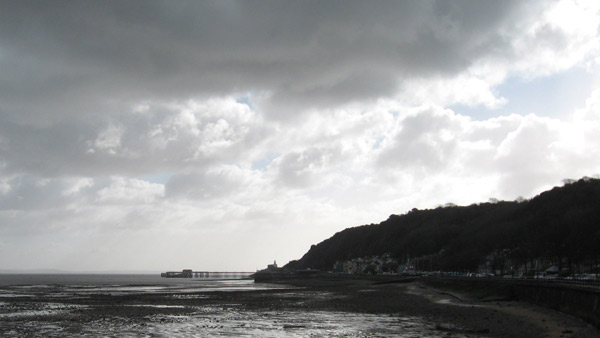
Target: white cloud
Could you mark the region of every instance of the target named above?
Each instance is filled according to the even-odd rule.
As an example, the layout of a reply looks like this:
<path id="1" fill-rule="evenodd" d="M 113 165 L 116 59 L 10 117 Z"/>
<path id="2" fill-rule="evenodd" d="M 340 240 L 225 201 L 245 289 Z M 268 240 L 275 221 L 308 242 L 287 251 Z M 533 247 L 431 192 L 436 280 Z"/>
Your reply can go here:
<path id="1" fill-rule="evenodd" d="M 152 203 L 156 200 L 164 196 L 164 186 L 160 184 L 147 183 L 146 181 L 134 179 L 126 179 L 119 177 L 115 177 L 110 180 L 110 185 L 99 190 L 98 190 L 96 194 L 98 202 L 103 203 L 116 204 L 121 205 L 125 203 L 145 204 Z"/>
<path id="2" fill-rule="evenodd" d="M 204 166 L 221 161 L 251 160 L 255 155 L 253 149 L 268 131 L 269 126 L 262 124 L 262 119 L 246 105 L 238 103 L 231 97 L 221 97 L 200 102 L 192 101 L 172 103 L 146 103 L 147 110 L 141 113 L 130 111 L 120 115 L 118 124 L 112 121 L 117 117 L 95 119 L 77 118 L 48 127 L 32 128 L 6 121 L 0 127 L 0 133 L 11 141 L 4 147 L 0 149 L 0 153 L 7 164 L 4 170 L 10 173 L 24 172 L 42 176 L 73 175 L 81 176 L 94 175 L 128 175 L 137 176 L 154 174 L 160 172 L 177 171 L 187 166 Z"/>
<path id="3" fill-rule="evenodd" d="M 546 75 L 569 68 L 587 58 L 597 54 L 600 42 L 597 35 L 598 26 L 600 22 L 600 5 L 594 1 L 564 1 L 550 2 L 546 9 L 538 16 L 533 17 L 526 26 L 518 27 L 525 33 L 513 42 L 517 55 L 524 56 L 521 60 L 516 59 L 516 68 L 530 76 Z"/>
<path id="4" fill-rule="evenodd" d="M 81 178 L 79 179 L 75 179 L 71 181 L 73 182 L 66 182 L 66 186 L 61 193 L 61 195 L 65 196 L 74 195 L 82 191 L 83 189 L 91 187 L 95 184 L 94 183 L 93 179 L 89 178 Z"/>
<path id="5" fill-rule="evenodd" d="M 104 130 L 100 133 L 96 139 L 93 144 L 96 149 L 103 150 L 114 156 L 121 145 L 121 140 L 124 130 L 120 127 L 110 126 Z M 94 152 L 94 149 L 90 149 L 89 152 Z"/>
<path id="6" fill-rule="evenodd" d="M 402 97 L 412 103 L 425 102 L 430 102 L 443 105 L 450 104 L 461 104 L 469 106 L 474 106 L 483 105 L 492 109 L 502 105 L 506 102 L 505 98 L 497 96 L 493 89 L 494 86 L 500 84 L 506 74 L 496 70 L 495 74 L 474 74 L 471 70 L 451 78 L 423 79 L 416 79 L 405 82 Z"/>
<path id="7" fill-rule="evenodd" d="M 496 33 L 483 54 L 472 58 L 472 62 L 459 72 L 430 77 L 417 77 L 404 80 L 400 97 L 411 102 L 429 102 L 441 105 L 463 104 L 469 106 L 483 105 L 493 109 L 506 103 L 506 98 L 498 96 L 494 88 L 499 85 L 508 77 L 520 77 L 526 79 L 531 79 L 542 76 L 547 76 L 564 71 L 579 64 L 588 64 L 593 61 L 600 50 L 600 42 L 597 35 L 600 22 L 600 7 L 596 1 L 565 1 L 531 3 L 515 10 L 508 20 L 498 27 Z"/>
<path id="8" fill-rule="evenodd" d="M 211 168 L 208 170 L 175 175 L 170 178 L 166 185 L 166 194 L 168 198 L 184 198 L 191 199 L 210 200 L 224 197 L 230 199 L 236 199 L 249 193 L 248 189 L 252 188 L 258 179 L 253 172 L 234 166 L 220 166 Z"/>

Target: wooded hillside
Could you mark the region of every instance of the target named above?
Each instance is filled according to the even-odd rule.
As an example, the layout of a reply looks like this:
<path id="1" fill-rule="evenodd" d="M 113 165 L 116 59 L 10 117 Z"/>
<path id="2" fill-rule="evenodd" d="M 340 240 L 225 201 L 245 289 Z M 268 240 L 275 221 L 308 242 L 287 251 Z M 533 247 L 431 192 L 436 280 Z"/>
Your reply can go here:
<path id="1" fill-rule="evenodd" d="M 435 259 L 431 269 L 446 271 L 474 271 L 494 249 L 509 253 L 513 261 L 523 264 L 540 257 L 552 262 L 562 269 L 570 268 L 574 271 L 584 266 L 595 267 L 600 261 L 600 179 L 584 178 L 542 193 L 531 200 L 522 201 L 473 204 L 469 206 L 453 206 L 424 210 L 415 209 L 403 215 L 392 215 L 386 220 L 378 224 L 365 225 L 346 229 L 312 247 L 300 260 L 290 262 L 286 267 L 293 270 L 310 268 L 330 271 L 334 263 L 354 258 L 388 254 L 400 260 L 410 257 L 433 255 Z"/>

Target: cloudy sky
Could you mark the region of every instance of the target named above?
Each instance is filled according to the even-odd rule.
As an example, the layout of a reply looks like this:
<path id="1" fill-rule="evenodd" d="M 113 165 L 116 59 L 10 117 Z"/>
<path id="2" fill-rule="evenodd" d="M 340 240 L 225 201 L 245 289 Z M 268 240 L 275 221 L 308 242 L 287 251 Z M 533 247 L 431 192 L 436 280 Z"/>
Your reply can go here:
<path id="1" fill-rule="evenodd" d="M 495 199 L 529 198 L 570 178 L 600 175 L 600 3 L 596 1 L 237 1 L 74 1 L 70 2 L 0 1 L 0 269 L 122 270 L 256 270 L 276 259 L 280 264 L 300 257 L 313 245 L 347 227 L 378 222 L 414 208 L 433 208 L 448 203 L 463 205 Z"/>

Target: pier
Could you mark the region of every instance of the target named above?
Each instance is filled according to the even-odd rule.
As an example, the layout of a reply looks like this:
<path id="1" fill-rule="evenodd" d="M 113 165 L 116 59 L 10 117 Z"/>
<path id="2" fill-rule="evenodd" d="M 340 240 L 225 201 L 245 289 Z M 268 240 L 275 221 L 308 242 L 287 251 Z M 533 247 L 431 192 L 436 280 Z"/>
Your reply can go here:
<path id="1" fill-rule="evenodd" d="M 161 273 L 161 277 L 166 278 L 191 278 L 210 279 L 214 280 L 217 279 L 221 280 L 226 279 L 246 279 L 250 277 L 254 272 L 241 272 L 219 271 L 194 271 L 190 269 L 185 269 L 181 271 L 170 271 Z"/>

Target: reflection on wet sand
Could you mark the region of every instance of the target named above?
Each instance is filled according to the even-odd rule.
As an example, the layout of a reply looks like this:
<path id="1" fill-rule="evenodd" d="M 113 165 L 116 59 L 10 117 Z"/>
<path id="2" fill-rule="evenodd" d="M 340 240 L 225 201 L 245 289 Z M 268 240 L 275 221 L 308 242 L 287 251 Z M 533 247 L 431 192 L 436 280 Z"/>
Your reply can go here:
<path id="1" fill-rule="evenodd" d="M 0 287 L 0 336 L 43 336 L 48 337 L 79 336 L 135 337 L 140 336 L 195 336 L 206 337 L 217 336 L 306 337 L 440 337 L 545 337 L 568 331 L 573 333 L 565 336 L 588 337 L 597 336 L 597 331 L 576 320 L 554 312 L 536 308 L 527 308 L 518 303 L 481 303 L 469 301 L 416 283 L 379 285 L 368 281 L 353 280 L 344 282 L 300 281 L 293 285 L 256 284 L 251 281 L 174 285 L 109 285 L 87 286 L 64 285 L 8 286 Z M 561 324 L 553 326 L 547 324 L 553 321 Z"/>

